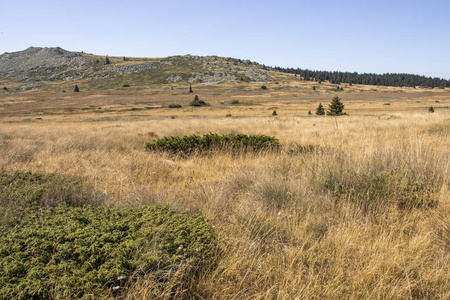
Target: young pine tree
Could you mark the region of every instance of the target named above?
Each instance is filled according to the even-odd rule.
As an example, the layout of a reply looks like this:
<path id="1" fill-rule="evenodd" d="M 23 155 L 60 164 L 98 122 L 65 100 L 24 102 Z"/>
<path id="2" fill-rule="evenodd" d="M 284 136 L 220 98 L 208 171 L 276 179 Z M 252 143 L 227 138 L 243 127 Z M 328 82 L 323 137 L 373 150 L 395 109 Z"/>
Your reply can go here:
<path id="1" fill-rule="evenodd" d="M 329 103 L 329 108 L 327 112 L 327 115 L 332 116 L 338 116 L 346 114 L 344 112 L 343 114 L 344 105 L 341 101 L 341 99 L 337 96 L 335 96 L 332 100 L 330 104 Z"/>
<path id="2" fill-rule="evenodd" d="M 325 111 L 323 105 L 320 103 L 316 110 L 316 113 L 314 114 L 319 115 L 325 115 Z"/>
<path id="3" fill-rule="evenodd" d="M 190 84 L 189 93 L 193 93 L 192 86 Z"/>
<path id="4" fill-rule="evenodd" d="M 75 85 L 74 92 L 79 92 L 79 89 L 77 85 Z"/>

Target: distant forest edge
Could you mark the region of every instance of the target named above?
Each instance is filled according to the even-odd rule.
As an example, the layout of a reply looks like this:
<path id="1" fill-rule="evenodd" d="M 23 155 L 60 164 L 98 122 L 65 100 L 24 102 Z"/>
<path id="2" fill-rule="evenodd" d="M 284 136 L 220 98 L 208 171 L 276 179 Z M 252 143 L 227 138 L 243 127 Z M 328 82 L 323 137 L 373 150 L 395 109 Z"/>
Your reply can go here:
<path id="1" fill-rule="evenodd" d="M 326 81 L 335 84 L 339 84 L 343 83 L 385 86 L 394 86 L 403 87 L 401 86 L 414 87 L 419 86 L 423 87 L 436 88 L 434 87 L 441 88 L 450 87 L 450 80 L 435 77 L 435 78 L 418 75 L 410 74 L 387 73 L 383 74 L 366 73 L 360 74 L 355 72 L 323 71 L 314 71 L 306 69 L 295 68 L 268 67 L 262 67 L 266 69 L 292 74 L 299 76 L 306 80 L 319 81 L 317 82 Z"/>

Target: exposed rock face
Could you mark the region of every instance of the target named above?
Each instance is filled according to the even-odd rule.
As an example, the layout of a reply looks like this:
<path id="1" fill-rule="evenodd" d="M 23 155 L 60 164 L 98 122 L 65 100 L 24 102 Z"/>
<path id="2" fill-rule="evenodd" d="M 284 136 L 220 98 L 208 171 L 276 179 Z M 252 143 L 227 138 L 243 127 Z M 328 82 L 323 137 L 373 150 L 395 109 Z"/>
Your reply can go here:
<path id="1" fill-rule="evenodd" d="M 154 63 L 134 64 L 123 65 L 119 66 L 110 65 L 106 65 L 103 67 L 103 71 L 109 72 L 113 72 L 117 73 L 121 75 L 125 73 L 133 73 L 146 71 L 148 70 L 157 68 L 162 65 L 172 65 L 173 63 L 172 61 L 162 60 L 164 61 L 159 61 Z"/>
<path id="2" fill-rule="evenodd" d="M 226 74 L 222 72 L 211 72 L 207 73 L 203 72 L 191 72 L 191 76 L 188 81 L 190 83 L 198 82 L 211 84 L 212 83 L 219 83 L 223 82 L 236 81 L 236 77 L 234 75 L 230 74 Z"/>
<path id="3" fill-rule="evenodd" d="M 174 74 L 176 75 L 172 75 L 167 78 L 167 82 L 170 83 L 175 83 L 179 82 L 183 80 L 182 76 L 178 74 Z"/>
<path id="4" fill-rule="evenodd" d="M 11 53 L 6 53 L 0 56 L 0 76 L 5 78 L 12 77 L 23 79 L 27 79 L 31 77 L 42 77 L 43 80 L 56 75 L 56 74 L 48 71 L 52 69 L 55 71 L 64 71 L 81 70 L 88 61 L 76 53 L 70 52 L 60 48 L 41 48 L 31 47 L 23 51 Z M 43 74 L 37 74 L 43 72 Z"/>

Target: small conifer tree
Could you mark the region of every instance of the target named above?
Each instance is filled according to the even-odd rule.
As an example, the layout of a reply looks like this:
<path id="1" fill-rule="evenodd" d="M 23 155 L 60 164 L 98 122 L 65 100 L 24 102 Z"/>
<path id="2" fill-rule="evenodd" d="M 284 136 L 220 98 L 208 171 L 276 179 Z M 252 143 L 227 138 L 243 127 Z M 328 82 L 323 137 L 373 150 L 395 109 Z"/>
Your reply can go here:
<path id="1" fill-rule="evenodd" d="M 79 89 L 77 85 L 75 85 L 74 92 L 79 92 Z"/>
<path id="2" fill-rule="evenodd" d="M 317 108 L 316 111 L 316 113 L 314 114 L 319 115 L 325 115 L 325 111 L 323 105 L 320 103 Z"/>
<path id="3" fill-rule="evenodd" d="M 428 110 L 429 113 L 434 113 L 434 110 L 433 106 L 430 106 Z"/>
<path id="4" fill-rule="evenodd" d="M 110 64 L 110 60 L 109 60 L 108 56 L 106 56 L 105 63 L 106 64 Z"/>
<path id="5" fill-rule="evenodd" d="M 308 115 L 312 115 L 312 113 L 310 109 L 308 112 Z"/>
<path id="6" fill-rule="evenodd" d="M 192 86 L 190 84 L 189 93 L 193 93 Z M 197 97 L 197 96 L 196 95 L 196 97 Z"/>
<path id="7" fill-rule="evenodd" d="M 275 116 L 277 115 L 276 109 L 275 111 L 274 109 L 272 115 Z"/>
<path id="8" fill-rule="evenodd" d="M 313 88 L 314 92 L 316 90 L 316 86 L 314 84 Z"/>
<path id="9" fill-rule="evenodd" d="M 335 96 L 332 100 L 330 104 L 329 103 L 329 108 L 327 112 L 327 115 L 332 116 L 339 116 L 345 114 L 344 112 L 343 114 L 344 105 L 341 101 L 341 99 L 337 96 Z"/>

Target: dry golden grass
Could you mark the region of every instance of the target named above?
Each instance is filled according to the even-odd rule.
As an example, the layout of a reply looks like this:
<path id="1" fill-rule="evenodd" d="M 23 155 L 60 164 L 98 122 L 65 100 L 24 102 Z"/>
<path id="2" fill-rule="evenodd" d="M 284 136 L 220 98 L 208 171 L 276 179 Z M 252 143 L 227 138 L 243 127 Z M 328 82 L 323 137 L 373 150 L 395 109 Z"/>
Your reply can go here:
<path id="1" fill-rule="evenodd" d="M 409 89 L 385 88 L 381 91 L 368 91 L 368 87 L 349 87 L 349 91 L 339 93 L 350 116 L 335 117 L 305 117 L 308 110 L 314 111 L 320 100 L 326 106 L 334 93 L 313 96 L 312 91 L 296 91 L 297 87 L 311 83 L 291 83 L 294 88 L 275 90 L 271 84 L 266 94 L 255 84 L 244 86 L 247 90 L 236 91 L 237 84 L 226 84 L 213 87 L 194 87 L 202 99 L 213 104 L 235 100 L 253 105 L 202 108 L 162 109 L 137 112 L 114 111 L 101 113 L 90 111 L 63 112 L 63 105 L 115 105 L 124 100 L 129 108 L 131 99 L 152 102 L 157 106 L 187 101 L 194 96 L 187 94 L 171 95 L 172 91 L 164 91 L 159 95 L 77 95 L 71 100 L 51 94 L 47 101 L 54 114 L 41 115 L 37 122 L 2 123 L 0 130 L 0 169 L 5 170 L 25 170 L 60 173 L 84 177 L 109 196 L 108 205 L 124 207 L 166 202 L 177 209 L 205 215 L 215 227 L 220 243 L 213 264 L 189 290 L 199 298 L 214 299 L 450 299 L 450 195 L 448 188 L 450 181 L 450 117 L 444 108 L 428 115 L 425 108 L 429 106 L 448 106 L 448 91 L 417 91 Z M 400 172 L 405 178 L 422 182 L 434 190 L 434 197 L 440 201 L 435 207 L 404 210 L 391 203 L 374 212 L 368 212 L 351 199 L 338 198 L 323 185 L 334 171 L 351 170 L 359 178 L 379 172 Z M 283 146 L 282 152 L 238 155 L 219 153 L 214 155 L 180 158 L 161 153 L 146 152 L 142 144 L 155 138 L 173 135 L 205 134 L 210 132 L 222 134 L 229 133 L 264 134 L 278 137 Z M 1 98 L 3 102 L 2 122 L 23 120 L 22 110 L 31 106 L 18 99 L 24 94 Z M 313 145 L 310 152 L 290 154 L 288 150 L 296 145 Z M 144 284 L 128 296 L 131 300 L 146 294 Z M 88 118 L 121 118 L 103 121 L 81 122 Z M 269 117 L 272 107 L 277 107 L 278 117 Z M 227 112 L 248 117 L 225 118 Z M 142 113 L 146 117 L 129 116 Z M 398 100 L 385 99 L 394 95 Z"/>

